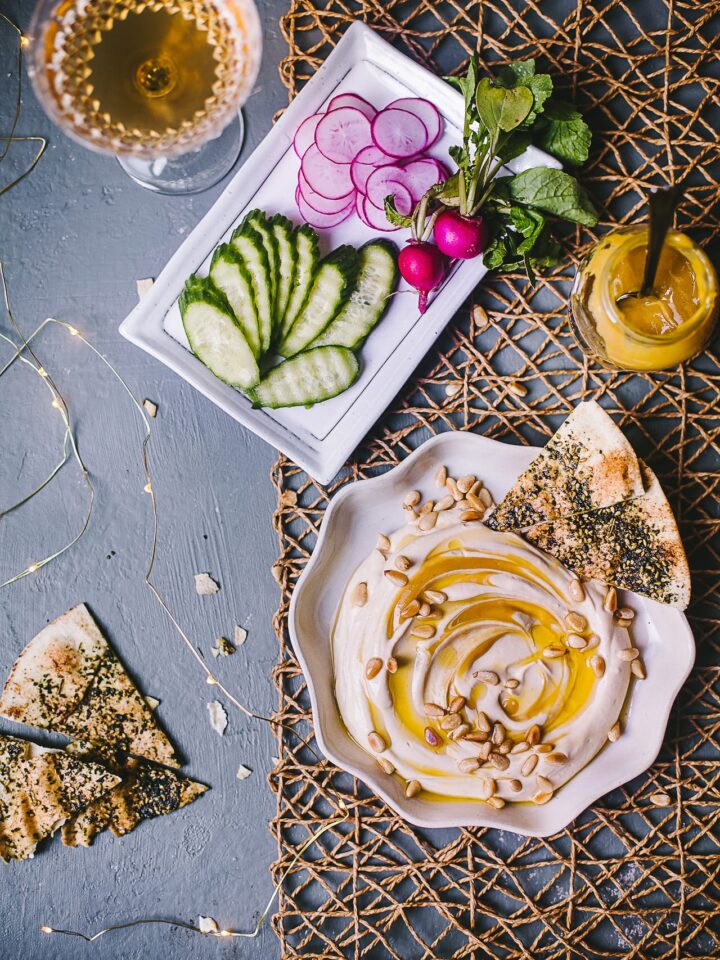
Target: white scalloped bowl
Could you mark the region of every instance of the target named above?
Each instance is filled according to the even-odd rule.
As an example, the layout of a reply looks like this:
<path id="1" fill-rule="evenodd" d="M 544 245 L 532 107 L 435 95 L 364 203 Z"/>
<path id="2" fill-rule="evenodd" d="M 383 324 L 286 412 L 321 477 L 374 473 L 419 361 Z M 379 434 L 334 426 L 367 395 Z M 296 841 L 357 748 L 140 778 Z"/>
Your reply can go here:
<path id="1" fill-rule="evenodd" d="M 378 531 L 396 530 L 404 521 L 400 500 L 408 489 L 418 489 L 431 496 L 432 480 L 439 464 L 445 464 L 452 475 L 476 474 L 499 502 L 536 453 L 536 448 L 510 445 L 469 433 L 450 432 L 431 438 L 386 475 L 348 485 L 335 496 L 326 513 L 317 545 L 293 593 L 289 617 L 290 637 L 308 683 L 316 738 L 322 752 L 333 763 L 364 781 L 403 818 L 422 827 L 478 826 L 499 828 L 530 836 L 548 836 L 562 829 L 601 796 L 644 772 L 654 761 L 660 749 L 673 702 L 693 666 L 696 650 L 687 617 L 677 610 L 631 593 L 624 596 L 637 612 L 632 634 L 647 667 L 647 679 L 633 685 L 622 737 L 615 743 L 608 743 L 593 760 L 544 805 L 509 804 L 500 811 L 480 802 L 446 800 L 440 803 L 420 798 L 406 799 L 400 781 L 383 773 L 374 759 L 348 733 L 340 717 L 334 694 L 331 632 L 346 583 L 357 566 L 374 548 Z"/>

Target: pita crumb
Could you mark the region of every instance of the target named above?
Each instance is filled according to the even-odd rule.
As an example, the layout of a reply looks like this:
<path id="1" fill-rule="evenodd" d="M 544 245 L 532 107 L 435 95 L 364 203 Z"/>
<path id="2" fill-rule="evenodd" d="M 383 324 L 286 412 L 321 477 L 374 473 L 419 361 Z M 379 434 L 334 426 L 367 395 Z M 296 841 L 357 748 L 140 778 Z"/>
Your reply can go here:
<path id="1" fill-rule="evenodd" d="M 234 642 L 236 647 L 242 646 L 245 642 L 247 640 L 248 632 L 246 629 L 236 624 L 234 632 Z"/>
<path id="2" fill-rule="evenodd" d="M 153 286 L 154 282 L 153 278 L 144 278 L 136 281 L 136 288 L 138 300 L 141 300 L 149 293 Z"/>
<path id="3" fill-rule="evenodd" d="M 156 416 L 158 407 L 154 402 L 146 398 L 143 401 L 143 406 L 146 411 L 151 418 L 155 418 Z"/>
<path id="4" fill-rule="evenodd" d="M 195 575 L 195 586 L 197 594 L 201 596 L 206 596 L 213 595 L 219 592 L 220 588 L 219 584 L 206 572 Z"/>
<path id="5" fill-rule="evenodd" d="M 210 719 L 211 725 L 216 732 L 222 736 L 227 727 L 228 721 L 227 713 L 222 705 L 218 700 L 208 702 L 207 707 Z"/>
<path id="6" fill-rule="evenodd" d="M 211 917 L 200 915 L 198 921 L 198 926 L 201 932 L 202 933 L 206 934 L 219 933 L 219 928 L 217 922 Z"/>
<path id="7" fill-rule="evenodd" d="M 246 779 L 251 776 L 252 770 L 244 765 L 240 763 L 236 776 L 237 779 L 241 781 Z"/>
<path id="8" fill-rule="evenodd" d="M 159 706 L 161 702 L 160 700 L 154 697 L 147 695 L 149 696 L 145 696 L 145 700 L 151 710 L 155 710 Z"/>
<path id="9" fill-rule="evenodd" d="M 211 647 L 211 652 L 214 657 L 233 655 L 236 651 L 236 647 L 225 636 L 221 636 L 216 639 L 215 646 Z"/>

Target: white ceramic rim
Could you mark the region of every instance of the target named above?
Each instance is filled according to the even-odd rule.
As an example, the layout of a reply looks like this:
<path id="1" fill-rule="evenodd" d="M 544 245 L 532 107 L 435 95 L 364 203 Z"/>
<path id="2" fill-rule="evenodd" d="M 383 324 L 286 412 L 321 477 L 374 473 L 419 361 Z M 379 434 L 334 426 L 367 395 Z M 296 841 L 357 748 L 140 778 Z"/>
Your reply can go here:
<path id="1" fill-rule="evenodd" d="M 661 610 L 676 624 L 667 649 L 679 654 L 672 664 L 670 688 L 661 702 L 653 700 L 655 727 L 642 726 L 642 742 L 637 742 L 634 764 L 615 764 L 616 775 L 594 783 L 590 772 L 605 751 L 599 754 L 545 805 L 536 807 L 525 804 L 509 804 L 501 811 L 478 802 L 476 816 L 454 814 L 451 807 L 464 805 L 450 801 L 442 805 L 419 798 L 408 799 L 392 785 L 399 786 L 398 780 L 384 775 L 371 756 L 344 732 L 349 748 L 360 755 L 360 763 L 334 750 L 320 718 L 320 689 L 309 667 L 305 649 L 307 644 L 318 642 L 316 637 L 302 637 L 298 625 L 298 613 L 315 569 L 327 549 L 332 551 L 334 517 L 346 502 L 371 487 L 376 498 L 386 488 L 392 488 L 410 472 L 419 458 L 444 445 L 474 445 L 488 464 L 500 447 L 517 461 L 517 473 L 508 479 L 507 489 L 540 448 L 510 445 L 477 434 L 449 431 L 430 438 L 400 463 L 382 476 L 349 484 L 337 493 L 327 509 L 314 550 L 293 592 L 289 610 L 289 631 L 294 650 L 303 670 L 310 696 L 315 737 L 322 753 L 337 766 L 360 779 L 404 819 L 419 827 L 440 828 L 478 826 L 508 830 L 521 835 L 542 837 L 554 834 L 566 827 L 589 806 L 606 794 L 643 773 L 655 760 L 662 746 L 672 706 L 695 662 L 695 643 L 687 618 L 678 610 L 626 593 L 627 597 L 659 614 Z M 526 816 L 518 817 L 514 812 L 531 809 L 535 824 L 528 824 Z M 482 476 L 483 482 L 492 488 L 493 478 Z M 644 684 L 652 683 L 650 674 Z M 330 651 L 330 635 L 326 644 Z"/>

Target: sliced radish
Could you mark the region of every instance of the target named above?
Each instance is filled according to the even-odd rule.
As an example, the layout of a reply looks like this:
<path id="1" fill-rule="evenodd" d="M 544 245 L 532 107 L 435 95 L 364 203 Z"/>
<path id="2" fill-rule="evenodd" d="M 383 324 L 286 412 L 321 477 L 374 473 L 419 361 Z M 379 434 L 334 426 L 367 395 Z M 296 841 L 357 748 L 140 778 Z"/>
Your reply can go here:
<path id="1" fill-rule="evenodd" d="M 368 117 L 355 107 L 341 107 L 324 114 L 315 131 L 315 142 L 322 155 L 336 163 L 350 163 L 361 149 L 372 143 L 371 126 Z"/>
<path id="2" fill-rule="evenodd" d="M 354 188 L 350 175 L 350 163 L 337 163 L 327 159 L 320 151 L 317 145 L 313 143 L 304 154 L 301 163 L 301 170 L 306 181 L 310 188 L 323 197 L 332 200 L 347 196 Z"/>
<path id="3" fill-rule="evenodd" d="M 310 207 L 304 199 L 298 186 L 295 196 L 297 206 L 300 213 L 303 218 L 310 226 L 320 229 L 326 229 L 336 226 L 341 223 L 349 217 L 355 208 L 354 202 L 351 202 L 345 209 L 333 214 L 323 214 Z"/>
<path id="4" fill-rule="evenodd" d="M 394 184 L 398 184 L 411 194 L 410 188 L 405 184 L 404 171 L 401 167 L 393 165 L 377 168 L 370 176 L 367 181 L 365 194 L 376 207 L 383 208 L 385 197 L 394 191 L 390 188 Z"/>
<path id="5" fill-rule="evenodd" d="M 442 119 L 438 110 L 430 101 L 420 98 L 401 98 L 388 105 L 387 109 L 401 109 L 411 113 L 417 117 L 426 128 L 428 139 L 423 149 L 427 149 L 437 141 L 442 131 Z"/>
<path id="6" fill-rule="evenodd" d="M 351 177 L 356 189 L 365 192 L 367 180 L 372 173 L 379 167 L 395 164 L 396 160 L 374 146 L 369 146 L 362 149 L 353 160 L 351 166 Z"/>
<path id="7" fill-rule="evenodd" d="M 368 101 L 364 98 L 354 93 L 344 93 L 336 96 L 328 103 L 327 111 L 332 111 L 344 107 L 353 107 L 363 113 L 369 120 L 373 119 L 378 110 Z"/>
<path id="8" fill-rule="evenodd" d="M 301 158 L 306 151 L 314 142 L 315 132 L 318 124 L 324 115 L 319 113 L 308 117 L 301 123 L 296 132 L 293 142 L 293 146 L 296 153 Z"/>
<path id="9" fill-rule="evenodd" d="M 366 197 L 363 202 L 363 210 L 366 223 L 373 229 L 380 230 L 384 232 L 391 232 L 400 229 L 400 228 L 391 224 L 387 219 L 384 210 L 378 208 Z"/>
<path id="10" fill-rule="evenodd" d="M 434 185 L 447 179 L 444 170 L 438 162 L 430 158 L 423 158 L 409 162 L 403 168 L 403 183 L 409 190 L 415 203 L 418 203 L 427 190 Z"/>
<path id="11" fill-rule="evenodd" d="M 365 198 L 363 194 L 359 192 L 356 192 L 355 199 L 355 205 L 357 216 L 362 222 L 364 224 L 369 227 L 371 226 L 365 216 L 364 209 Z"/>
<path id="12" fill-rule="evenodd" d="M 308 205 L 314 210 L 322 214 L 330 215 L 338 213 L 343 210 L 350 204 L 354 203 L 355 197 L 355 190 L 351 191 L 349 194 L 337 199 L 329 199 L 316 192 L 308 183 L 301 170 L 298 175 L 298 184 L 301 195 Z"/>
<path id="13" fill-rule="evenodd" d="M 372 123 L 372 142 L 388 155 L 398 158 L 411 158 L 424 150 L 429 139 L 426 127 L 418 117 L 408 111 L 394 108 L 390 109 L 386 108 L 378 113 Z"/>

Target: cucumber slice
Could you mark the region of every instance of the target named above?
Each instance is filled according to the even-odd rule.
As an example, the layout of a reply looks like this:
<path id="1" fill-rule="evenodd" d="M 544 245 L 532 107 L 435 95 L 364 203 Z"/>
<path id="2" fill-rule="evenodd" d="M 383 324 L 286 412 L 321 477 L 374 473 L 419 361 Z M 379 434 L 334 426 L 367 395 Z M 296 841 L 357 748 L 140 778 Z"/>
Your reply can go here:
<path id="1" fill-rule="evenodd" d="M 368 242 L 359 251 L 359 268 L 355 286 L 348 300 L 335 318 L 311 346 L 339 345 L 357 350 L 387 310 L 390 297 L 398 283 L 397 249 L 391 241 L 382 239 Z"/>
<path id="2" fill-rule="evenodd" d="M 257 384 L 260 376 L 255 356 L 242 331 L 224 294 L 220 292 L 209 278 L 198 278 L 193 276 L 187 281 L 179 302 L 183 324 L 193 353 L 220 379 L 234 387 L 247 390 Z"/>
<path id="3" fill-rule="evenodd" d="M 295 277 L 296 270 L 297 256 L 292 224 L 288 219 L 278 214 L 271 219 L 270 224 L 276 243 L 278 255 L 278 271 L 274 317 L 274 334 L 276 339 L 280 336 L 284 319 Z"/>
<path id="4" fill-rule="evenodd" d="M 231 243 L 242 257 L 252 281 L 253 290 L 257 311 L 261 353 L 269 349 L 271 338 L 272 314 L 272 298 L 269 262 L 262 238 L 256 229 L 248 223 L 244 223 L 234 231 L 231 237 Z"/>
<path id="5" fill-rule="evenodd" d="M 319 261 L 318 235 L 309 225 L 305 224 L 296 230 L 293 236 L 295 246 L 296 262 L 296 272 L 287 307 L 284 315 L 279 340 L 285 339 L 291 329 L 304 303 Z"/>
<path id="6" fill-rule="evenodd" d="M 279 348 L 279 352 L 286 357 L 293 356 L 304 349 L 321 334 L 343 307 L 350 296 L 356 280 L 359 258 L 358 253 L 353 247 L 346 245 L 336 249 L 322 261 L 314 277 L 306 300 L 290 331 Z"/>
<path id="7" fill-rule="evenodd" d="M 270 278 L 271 298 L 274 318 L 278 281 L 278 253 L 276 240 L 266 215 L 258 209 L 252 211 L 245 217 L 244 222 L 249 224 L 260 234 L 268 260 Z"/>
<path id="8" fill-rule="evenodd" d="M 254 296 L 252 280 L 243 258 L 234 246 L 224 243 L 217 248 L 213 256 L 210 269 L 210 277 L 218 289 L 225 295 L 257 360 L 261 355 L 261 342 L 257 311 Z"/>
<path id="9" fill-rule="evenodd" d="M 248 393 L 254 407 L 279 408 L 303 405 L 307 406 L 324 401 L 341 393 L 353 384 L 357 378 L 360 368 L 357 356 L 348 348 L 330 346 L 311 349 L 298 354 L 270 370 L 255 388 Z"/>

